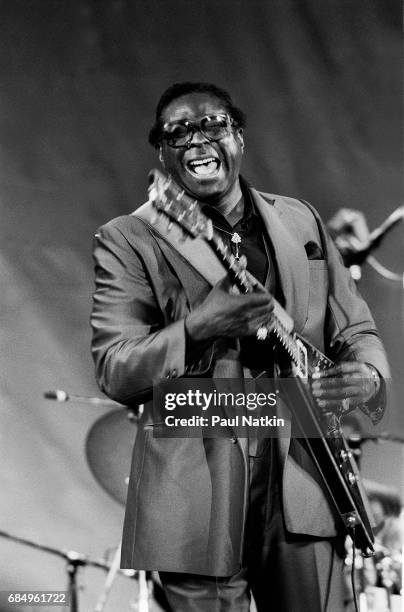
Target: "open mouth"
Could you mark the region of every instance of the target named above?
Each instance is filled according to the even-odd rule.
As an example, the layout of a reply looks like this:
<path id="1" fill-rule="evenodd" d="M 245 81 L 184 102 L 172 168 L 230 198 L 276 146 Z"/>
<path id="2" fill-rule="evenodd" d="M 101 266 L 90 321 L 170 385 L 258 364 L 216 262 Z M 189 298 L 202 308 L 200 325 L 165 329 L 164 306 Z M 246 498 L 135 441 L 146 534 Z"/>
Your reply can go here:
<path id="1" fill-rule="evenodd" d="M 220 165 L 220 161 L 215 157 L 211 157 L 207 158 L 194 159 L 186 163 L 187 168 L 193 175 L 202 176 L 210 176 L 216 174 L 218 170 Z"/>

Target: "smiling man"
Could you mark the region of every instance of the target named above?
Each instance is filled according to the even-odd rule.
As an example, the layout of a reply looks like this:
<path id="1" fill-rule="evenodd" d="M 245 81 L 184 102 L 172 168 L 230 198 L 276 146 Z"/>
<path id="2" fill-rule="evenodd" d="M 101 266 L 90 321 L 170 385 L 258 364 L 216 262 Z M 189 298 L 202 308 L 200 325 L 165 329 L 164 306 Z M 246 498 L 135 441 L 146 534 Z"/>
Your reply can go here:
<path id="1" fill-rule="evenodd" d="M 213 253 L 199 250 L 201 244 L 194 240 L 192 262 L 170 240 L 164 229 L 150 224 L 150 203 L 131 214 L 114 219 L 99 230 L 95 241 L 96 285 L 92 318 L 93 348 L 98 383 L 109 397 L 127 404 L 145 403 L 134 448 L 126 508 L 122 549 L 122 567 L 158 571 L 173 612 L 248 612 L 252 591 L 259 612 L 343 611 L 343 538 L 340 518 L 335 514 L 317 470 L 302 440 L 287 437 L 258 439 L 252 431 L 246 439 L 237 437 L 236 431 L 224 438 L 163 438 L 152 435 L 161 424 L 153 421 L 150 405 L 154 385 L 166 378 L 201 377 L 240 380 L 257 376 L 271 378 L 279 367 L 269 332 L 273 325 L 274 295 L 295 321 L 295 329 L 337 363 L 312 383 L 319 406 L 340 411 L 342 399 L 349 399 L 351 409 L 358 405 L 376 423 L 384 410 L 384 378 L 389 374 L 385 354 L 367 306 L 356 291 L 317 213 L 308 204 L 291 198 L 257 192 L 239 175 L 244 149 L 245 118 L 226 91 L 207 83 L 178 83 L 164 92 L 157 106 L 155 123 L 148 137 L 167 173 L 187 195 L 197 199 L 221 239 L 253 276 L 254 292 L 244 295 L 235 293 L 227 276 L 212 284 Z"/>
<path id="2" fill-rule="evenodd" d="M 225 215 L 241 198 L 239 175 L 244 145 L 243 134 L 244 116 L 239 112 L 236 119 L 229 114 L 228 104 L 209 93 L 197 92 L 187 94 L 173 100 L 166 106 L 162 108 L 160 121 L 164 121 L 162 129 L 161 157 L 167 170 L 184 189 L 201 201 L 206 201 L 215 206 Z M 151 138 L 153 144 L 156 132 L 152 131 Z"/>

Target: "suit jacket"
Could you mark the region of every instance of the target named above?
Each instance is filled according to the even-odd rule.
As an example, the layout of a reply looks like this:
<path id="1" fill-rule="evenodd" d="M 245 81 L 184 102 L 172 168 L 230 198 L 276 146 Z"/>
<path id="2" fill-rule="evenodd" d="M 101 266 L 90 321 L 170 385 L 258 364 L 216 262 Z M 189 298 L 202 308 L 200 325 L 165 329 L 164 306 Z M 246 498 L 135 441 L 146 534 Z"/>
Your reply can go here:
<path id="1" fill-rule="evenodd" d="M 102 390 L 111 398 L 127 404 L 144 402 L 150 399 L 152 387 L 163 378 L 206 375 L 221 376 L 224 368 L 228 377 L 243 378 L 243 368 L 235 348 L 219 353 L 211 346 L 197 363 L 186 367 L 184 317 L 210 293 L 211 285 L 160 235 L 155 235 L 146 224 L 133 214 L 114 219 L 98 230 L 95 243 L 96 287 L 92 317 L 94 358 L 97 378 Z M 138 431 L 134 448 L 125 517 L 122 548 L 122 567 L 140 569 L 228 576 L 238 571 L 241 567 L 249 484 L 248 439 L 176 439 L 154 438 L 151 414 L 145 409 Z M 383 348 L 367 305 L 360 296 L 334 245 L 327 235 L 317 213 L 298 200 L 258 192 L 252 189 L 251 193 L 272 243 L 287 311 L 295 321 L 296 330 L 334 360 L 359 360 L 373 364 L 383 376 L 388 376 L 388 368 Z M 293 533 L 329 537 L 337 534 L 337 520 L 313 464 L 303 448 L 291 454 L 288 437 L 279 440 L 283 509 L 286 528 Z M 323 246 L 327 259 L 308 259 L 304 246 L 310 241 Z M 283 414 L 291 421 L 287 407 L 282 405 Z"/>

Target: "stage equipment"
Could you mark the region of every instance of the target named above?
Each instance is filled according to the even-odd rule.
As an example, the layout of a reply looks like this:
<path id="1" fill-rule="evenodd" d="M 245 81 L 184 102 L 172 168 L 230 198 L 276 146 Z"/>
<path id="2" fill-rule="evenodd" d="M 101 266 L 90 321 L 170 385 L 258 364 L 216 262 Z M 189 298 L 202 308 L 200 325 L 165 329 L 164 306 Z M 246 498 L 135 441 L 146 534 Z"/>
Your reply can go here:
<path id="1" fill-rule="evenodd" d="M 400 206 L 390 214 L 384 222 L 370 233 L 368 239 L 368 243 L 365 248 L 358 242 L 358 248 L 355 249 L 347 245 L 342 229 L 340 235 L 335 236 L 335 244 L 340 251 L 344 260 L 344 264 L 348 267 L 354 265 L 361 265 L 365 262 L 367 258 L 375 249 L 379 247 L 384 238 L 398 223 L 404 219 L 404 206 Z"/>
<path id="2" fill-rule="evenodd" d="M 402 547 L 383 544 L 383 534 L 388 529 L 387 522 L 393 517 L 398 521 L 404 521 L 404 514 L 400 519 L 401 501 L 397 493 L 392 489 L 374 481 L 363 480 L 363 484 L 371 506 L 373 501 L 388 502 L 389 509 L 384 508 L 383 512 L 388 513 L 380 516 L 374 531 L 376 537 L 374 545 L 375 555 L 371 558 L 364 558 L 356 552 L 353 565 L 353 549 L 347 541 L 347 554 L 344 563 L 351 573 L 357 572 L 359 587 L 358 597 L 359 601 L 359 612 L 400 612 L 402 601 L 402 582 L 403 562 Z M 360 431 L 355 431 L 345 436 L 349 446 L 359 466 L 362 453 L 362 445 L 367 442 L 381 443 L 388 441 L 404 444 L 404 437 L 388 432 L 382 432 L 375 436 L 363 436 Z"/>
<path id="3" fill-rule="evenodd" d="M 103 398 L 87 396 L 82 396 L 70 394 L 63 390 L 58 389 L 54 390 L 45 391 L 43 395 L 45 399 L 54 400 L 58 402 L 76 401 L 77 402 L 91 404 L 98 406 L 114 407 L 127 408 L 126 406 L 115 401 Z"/>
<path id="4" fill-rule="evenodd" d="M 61 402 L 72 401 L 89 404 L 96 406 L 108 406 L 118 408 L 105 414 L 95 421 L 87 434 L 85 446 L 86 458 L 91 471 L 95 479 L 106 492 L 120 504 L 125 505 L 127 493 L 127 489 L 132 451 L 137 431 L 137 421 L 143 410 L 143 405 L 129 408 L 122 404 L 104 398 L 83 396 L 71 394 L 63 390 L 51 390 L 44 393 L 44 398 Z"/>
<path id="5" fill-rule="evenodd" d="M 137 417 L 133 412 L 119 409 L 107 413 L 95 421 L 88 433 L 86 438 L 85 449 L 87 461 L 94 478 L 107 493 L 120 504 L 125 505 L 127 494 L 127 487 L 129 475 L 132 451 L 137 431 Z"/>
<path id="6" fill-rule="evenodd" d="M 61 402 L 72 401 L 99 406 L 112 406 L 118 408 L 101 416 L 91 427 L 86 438 L 85 449 L 87 462 L 95 479 L 106 492 L 120 504 L 125 505 L 126 500 L 132 451 L 137 431 L 137 421 L 143 410 L 143 405 L 131 408 L 108 399 L 75 395 L 62 390 L 52 390 L 44 393 L 44 398 Z M 95 608 L 93 612 L 102 612 L 118 572 L 124 575 L 137 576 L 138 584 L 138 598 L 136 604 L 136 612 L 150 612 L 149 601 L 153 591 L 153 580 L 150 572 L 119 569 L 121 545 L 120 543 L 110 565 L 103 563 L 103 567 L 109 572 Z M 74 554 L 67 570 L 73 584 L 71 602 L 71 612 L 78 612 L 77 603 L 77 592 L 75 582 L 75 576 L 78 566 L 82 564 L 82 554 L 76 561 Z M 162 593 L 158 593 L 162 606 L 166 605 Z M 162 590 L 156 584 L 157 591 Z"/>
<path id="7" fill-rule="evenodd" d="M 110 573 L 111 566 L 102 559 L 92 559 L 81 553 L 71 550 L 63 550 L 39 544 L 28 539 L 15 536 L 4 531 L 0 531 L 0 536 L 16 542 L 59 557 L 66 561 L 66 570 L 68 578 L 69 608 L 69 612 L 79 612 L 78 593 L 76 578 L 78 568 L 88 566 L 99 568 Z M 114 569 L 115 575 L 118 573 L 126 577 L 139 579 L 139 572 L 132 570 L 123 570 L 118 568 Z M 143 608 L 143 612 L 147 612 L 147 608 Z"/>

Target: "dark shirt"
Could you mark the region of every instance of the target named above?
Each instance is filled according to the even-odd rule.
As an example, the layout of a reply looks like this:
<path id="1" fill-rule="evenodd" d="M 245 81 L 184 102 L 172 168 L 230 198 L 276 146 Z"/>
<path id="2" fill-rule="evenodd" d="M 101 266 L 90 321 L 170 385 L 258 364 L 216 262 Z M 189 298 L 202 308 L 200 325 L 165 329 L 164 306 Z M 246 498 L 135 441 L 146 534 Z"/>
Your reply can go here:
<path id="1" fill-rule="evenodd" d="M 249 192 L 245 191 L 243 195 L 244 201 L 244 213 L 242 218 L 232 227 L 221 213 L 216 209 L 210 206 L 206 205 L 202 208 L 203 212 L 212 219 L 215 231 L 219 233 L 222 239 L 236 256 L 236 246 L 231 240 L 233 233 L 239 234 L 241 241 L 239 245 L 239 254 L 247 257 L 247 269 L 261 284 L 265 284 L 267 277 L 269 271 L 272 267 L 266 252 L 266 248 L 263 237 L 263 227 L 262 222 L 255 210 Z"/>
<path id="2" fill-rule="evenodd" d="M 215 230 L 230 249 L 236 256 L 236 245 L 230 241 L 236 231 L 242 239 L 239 245 L 239 255 L 245 255 L 247 259 L 247 270 L 274 295 L 276 296 L 278 283 L 272 245 L 267 235 L 262 221 L 255 208 L 250 192 L 242 182 L 242 189 L 244 201 L 244 213 L 242 218 L 232 227 L 221 213 L 212 206 L 206 205 L 202 208 L 203 213 L 211 219 Z M 241 360 L 243 365 L 254 370 L 263 370 L 272 366 L 272 351 L 269 341 L 259 341 L 254 337 L 242 339 L 240 343 L 241 353 Z M 196 347 L 192 345 L 192 341 L 187 337 L 186 362 L 194 356 Z"/>

